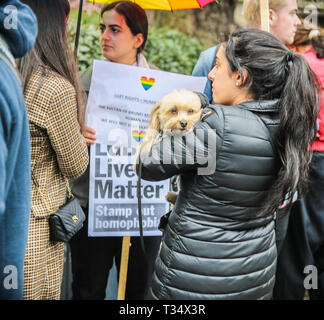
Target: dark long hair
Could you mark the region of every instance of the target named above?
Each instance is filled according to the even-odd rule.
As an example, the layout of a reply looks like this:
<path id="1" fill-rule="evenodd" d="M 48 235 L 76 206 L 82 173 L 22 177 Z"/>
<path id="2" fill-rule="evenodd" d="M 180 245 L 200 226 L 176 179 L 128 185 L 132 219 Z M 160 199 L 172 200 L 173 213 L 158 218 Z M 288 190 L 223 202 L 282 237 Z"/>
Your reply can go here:
<path id="1" fill-rule="evenodd" d="M 320 59 L 324 59 L 324 35 L 319 35 L 313 38 L 312 39 L 312 45 L 315 51 L 318 58 Z"/>
<path id="2" fill-rule="evenodd" d="M 312 154 L 309 146 L 314 141 L 316 129 L 316 119 L 320 108 L 319 93 L 319 84 L 316 76 L 302 56 L 291 51 L 278 39 L 270 33 L 255 29 L 244 29 L 233 33 L 226 44 L 226 57 L 233 72 L 239 70 L 244 79 L 243 69 L 247 73 L 246 83 L 255 101 L 279 99 L 279 110 L 280 122 L 276 138 L 279 156 L 282 164 L 274 183 L 259 215 L 263 216 L 274 213 L 278 206 L 283 203 L 287 195 L 291 198 L 298 189 L 299 198 L 306 194 L 308 184 L 309 166 Z"/>
<path id="3" fill-rule="evenodd" d="M 143 36 L 144 40 L 141 46 L 137 49 L 137 54 L 141 53 L 144 49 L 147 40 L 148 32 L 148 21 L 147 16 L 144 10 L 140 6 L 133 2 L 129 1 L 117 1 L 103 7 L 101 11 L 101 19 L 104 13 L 113 9 L 119 14 L 123 16 L 127 25 L 134 36 L 141 33 Z"/>
<path id="4" fill-rule="evenodd" d="M 320 59 L 324 59 L 324 31 L 321 29 L 312 29 L 312 26 L 306 27 L 303 23 L 302 25 L 298 27 L 294 38 L 294 43 L 291 45 L 297 47 L 301 45 L 311 45 L 315 51 L 318 58 Z"/>
<path id="5" fill-rule="evenodd" d="M 84 116 L 85 98 L 80 79 L 76 63 L 68 45 L 66 21 L 70 11 L 70 6 L 68 0 L 21 0 L 32 8 L 37 18 L 38 22 L 38 34 L 34 48 L 24 57 L 18 60 L 18 68 L 22 76 L 25 90 L 33 73 L 41 66 L 44 77 L 48 69 L 50 69 L 66 79 L 72 84 L 77 93 L 78 119 L 81 126 L 84 122 Z"/>

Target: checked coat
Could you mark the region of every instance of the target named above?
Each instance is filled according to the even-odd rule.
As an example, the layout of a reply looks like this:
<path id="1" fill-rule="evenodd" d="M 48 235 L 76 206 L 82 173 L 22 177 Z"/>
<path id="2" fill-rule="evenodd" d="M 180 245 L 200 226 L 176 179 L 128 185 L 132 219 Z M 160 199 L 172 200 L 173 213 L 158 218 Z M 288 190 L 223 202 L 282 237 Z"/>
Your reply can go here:
<path id="1" fill-rule="evenodd" d="M 75 89 L 67 80 L 50 70 L 39 68 L 32 76 L 25 91 L 25 98 L 29 122 L 31 141 L 31 160 L 32 170 L 38 182 L 39 188 L 32 182 L 32 200 L 28 239 L 24 267 L 24 299 L 30 300 L 59 299 L 63 271 L 64 251 L 64 242 L 51 242 L 49 238 L 49 228 L 48 219 L 50 214 L 55 212 L 65 203 L 66 195 L 66 179 L 79 177 L 85 170 L 89 161 L 87 148 L 85 140 L 81 134 L 80 128 L 77 118 L 77 106 Z"/>

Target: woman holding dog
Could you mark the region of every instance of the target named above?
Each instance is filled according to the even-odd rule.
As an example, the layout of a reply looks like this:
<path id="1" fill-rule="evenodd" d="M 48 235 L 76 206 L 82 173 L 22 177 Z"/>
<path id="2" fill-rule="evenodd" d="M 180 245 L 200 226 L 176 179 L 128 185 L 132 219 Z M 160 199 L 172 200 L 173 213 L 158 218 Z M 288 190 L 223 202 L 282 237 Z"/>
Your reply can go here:
<path id="1" fill-rule="evenodd" d="M 217 53 L 215 66 L 209 73 L 215 105 L 209 105 L 208 100 L 201 97 L 203 112 L 193 131 L 180 139 L 167 134 L 161 143 L 153 144 L 150 156 L 141 156 L 142 178 L 153 181 L 166 179 L 177 174 L 181 175 L 180 191 L 174 208 L 165 227 L 162 245 L 156 264 L 151 287 L 148 298 L 155 299 L 271 299 L 275 278 L 277 253 L 275 243 L 275 222 L 277 209 L 285 200 L 289 209 L 292 196 L 298 191 L 300 197 L 306 193 L 308 178 L 308 169 L 312 153 L 307 147 L 313 142 L 319 105 L 316 77 L 303 57 L 290 51 L 273 35 L 259 30 L 250 29 L 235 32 Z M 172 162 L 163 163 L 163 145 L 169 146 L 168 140 L 172 140 L 173 148 L 167 150 Z M 198 158 L 211 152 L 204 163 Z"/>
<path id="2" fill-rule="evenodd" d="M 147 68 L 150 67 L 142 53 L 147 39 L 148 29 L 148 21 L 145 11 L 137 4 L 127 1 L 117 1 L 102 8 L 100 28 L 101 33 L 100 42 L 103 56 L 108 60 L 113 62 Z M 108 276 L 113 263 L 114 257 L 119 272 L 122 243 L 122 237 L 102 237 L 88 238 L 87 220 L 85 226 L 71 241 L 71 250 L 73 281 L 72 285 L 73 299 L 84 300 L 96 299 L 101 300 L 105 299 Z M 131 237 L 131 243 L 127 277 L 127 284 L 125 296 L 126 300 L 143 299 L 149 285 L 152 275 L 154 263 L 162 237 L 144 237 L 147 260 L 143 254 L 139 237 Z M 72 191 L 79 200 L 86 213 L 88 213 L 89 175 L 89 167 L 85 174 L 72 182 Z M 86 126 L 83 132 L 88 145 L 93 144 L 96 138 L 94 129 Z M 92 66 L 84 72 L 82 79 L 85 87 L 89 92 L 92 70 Z"/>

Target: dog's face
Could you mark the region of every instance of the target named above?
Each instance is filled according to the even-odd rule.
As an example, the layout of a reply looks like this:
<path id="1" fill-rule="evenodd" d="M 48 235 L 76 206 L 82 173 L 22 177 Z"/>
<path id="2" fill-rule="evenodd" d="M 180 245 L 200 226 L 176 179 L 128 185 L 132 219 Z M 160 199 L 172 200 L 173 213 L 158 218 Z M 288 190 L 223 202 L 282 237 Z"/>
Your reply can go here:
<path id="1" fill-rule="evenodd" d="M 199 120 L 202 111 L 201 106 L 201 101 L 198 95 L 186 89 L 182 89 L 178 91 L 176 89 L 162 98 L 153 108 L 150 115 L 150 119 L 146 133 L 142 143 L 139 148 L 138 154 L 144 155 L 148 155 L 153 144 L 161 131 L 168 132 L 172 134 L 184 134 L 193 129 L 194 123 Z M 134 158 L 137 159 L 138 155 Z"/>
<path id="2" fill-rule="evenodd" d="M 159 131 L 163 131 L 168 130 L 175 134 L 179 133 L 183 133 L 189 131 L 193 128 L 194 123 L 199 120 L 202 111 L 200 98 L 194 93 L 188 90 L 182 89 L 178 91 L 176 89 L 162 98 L 154 108 L 152 111 L 151 116 L 152 123 L 155 123 L 154 128 Z"/>

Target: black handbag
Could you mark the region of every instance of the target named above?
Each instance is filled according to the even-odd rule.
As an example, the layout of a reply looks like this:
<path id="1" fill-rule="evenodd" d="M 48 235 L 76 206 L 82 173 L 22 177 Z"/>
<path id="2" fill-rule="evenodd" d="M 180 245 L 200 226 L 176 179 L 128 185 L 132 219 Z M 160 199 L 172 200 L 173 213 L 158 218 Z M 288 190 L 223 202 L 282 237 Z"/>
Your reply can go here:
<path id="1" fill-rule="evenodd" d="M 68 181 L 67 182 L 67 190 L 66 203 L 59 208 L 55 213 L 50 214 L 49 219 L 50 236 L 50 240 L 54 242 L 69 242 L 74 235 L 82 228 L 86 217 L 77 199 L 73 195 L 70 189 Z M 32 177 L 34 182 L 37 187 L 39 187 L 39 185 L 35 177 L 32 172 Z M 38 188 L 38 190 L 43 198 L 42 194 Z"/>
<path id="2" fill-rule="evenodd" d="M 68 201 L 57 211 L 49 216 L 50 238 L 51 241 L 69 242 L 74 235 L 81 229 L 86 218 L 84 213 L 77 199 L 73 197 L 66 200 Z"/>

